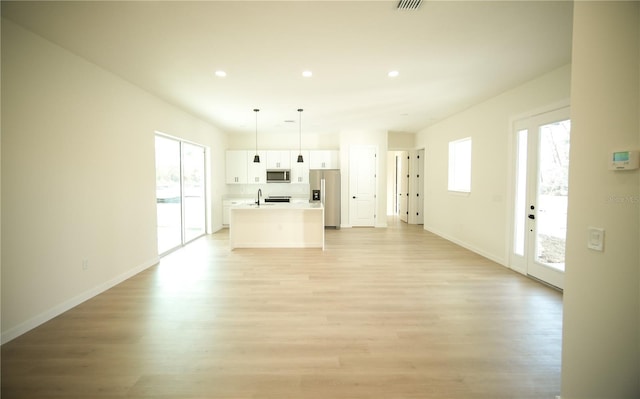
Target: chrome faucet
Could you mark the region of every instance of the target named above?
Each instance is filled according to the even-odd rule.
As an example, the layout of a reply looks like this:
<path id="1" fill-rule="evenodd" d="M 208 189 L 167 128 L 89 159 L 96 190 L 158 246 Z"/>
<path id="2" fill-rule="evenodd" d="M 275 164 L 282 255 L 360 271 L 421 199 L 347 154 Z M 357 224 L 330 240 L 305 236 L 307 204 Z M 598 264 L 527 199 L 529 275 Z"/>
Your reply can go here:
<path id="1" fill-rule="evenodd" d="M 262 196 L 262 192 L 261 189 L 258 189 L 257 199 L 256 203 L 259 208 L 260 205 L 260 197 Z"/>

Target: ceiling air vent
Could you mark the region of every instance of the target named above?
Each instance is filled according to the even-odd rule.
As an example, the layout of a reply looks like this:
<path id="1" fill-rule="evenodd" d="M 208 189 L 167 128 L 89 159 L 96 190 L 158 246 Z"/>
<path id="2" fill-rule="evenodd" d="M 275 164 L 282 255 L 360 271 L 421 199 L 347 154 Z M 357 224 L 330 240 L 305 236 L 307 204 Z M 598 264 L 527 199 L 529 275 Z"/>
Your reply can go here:
<path id="1" fill-rule="evenodd" d="M 417 10 L 421 4 L 422 0 L 399 0 L 397 7 L 397 9 L 402 10 Z"/>

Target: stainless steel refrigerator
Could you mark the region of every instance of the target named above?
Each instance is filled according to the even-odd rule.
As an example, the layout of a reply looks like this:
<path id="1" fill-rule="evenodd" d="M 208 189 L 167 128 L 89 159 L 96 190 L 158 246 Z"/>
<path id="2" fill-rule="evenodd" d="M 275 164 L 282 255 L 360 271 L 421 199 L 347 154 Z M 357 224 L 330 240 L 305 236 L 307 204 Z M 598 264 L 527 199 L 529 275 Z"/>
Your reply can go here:
<path id="1" fill-rule="evenodd" d="M 341 218 L 341 191 L 340 170 L 336 169 L 328 169 L 324 170 L 310 170 L 309 180 L 310 186 L 310 202 L 322 202 L 324 209 L 325 227 L 331 227 L 340 228 Z"/>

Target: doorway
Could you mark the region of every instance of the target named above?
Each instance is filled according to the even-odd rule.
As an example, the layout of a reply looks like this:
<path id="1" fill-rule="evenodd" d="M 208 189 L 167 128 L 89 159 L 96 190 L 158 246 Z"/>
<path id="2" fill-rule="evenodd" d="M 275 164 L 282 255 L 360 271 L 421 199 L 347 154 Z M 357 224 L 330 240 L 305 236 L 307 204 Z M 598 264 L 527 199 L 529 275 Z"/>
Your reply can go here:
<path id="1" fill-rule="evenodd" d="M 410 176 L 409 167 L 410 159 L 408 151 L 401 151 L 396 157 L 396 183 L 395 187 L 397 202 L 397 214 L 400 220 L 406 223 L 408 222 L 409 210 L 409 182 Z"/>
<path id="2" fill-rule="evenodd" d="M 538 115 L 516 122 L 514 131 L 516 152 L 513 227 L 512 266 L 528 275 L 560 289 L 564 287 L 565 250 L 567 219 L 569 155 L 570 143 L 570 126 L 569 107 Z"/>
<path id="3" fill-rule="evenodd" d="M 388 208 L 388 215 L 397 217 L 401 221 L 410 224 L 424 224 L 424 159 L 425 149 L 418 150 L 405 150 L 389 151 L 387 156 L 388 170 L 387 194 Z"/>

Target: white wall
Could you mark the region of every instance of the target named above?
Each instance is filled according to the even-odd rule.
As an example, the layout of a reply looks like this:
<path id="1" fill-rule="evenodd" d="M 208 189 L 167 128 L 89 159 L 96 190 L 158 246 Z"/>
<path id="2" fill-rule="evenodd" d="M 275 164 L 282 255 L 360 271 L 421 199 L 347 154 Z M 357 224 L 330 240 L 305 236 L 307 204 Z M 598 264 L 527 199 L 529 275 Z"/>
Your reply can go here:
<path id="1" fill-rule="evenodd" d="M 562 377 L 562 399 L 608 398 L 640 398 L 640 255 L 638 251 L 640 240 L 640 171 L 614 172 L 607 170 L 608 152 L 618 149 L 640 149 L 640 4 L 636 2 L 576 2 L 574 6 L 572 88 L 572 130 L 570 164 L 568 225 L 564 303 Z M 588 226 L 605 228 L 605 252 L 597 252 L 586 248 Z"/>
<path id="2" fill-rule="evenodd" d="M 419 132 L 416 137 L 416 148 L 425 148 L 425 179 L 424 228 L 470 249 L 504 265 L 508 265 L 508 235 L 510 219 L 509 210 L 510 143 L 511 125 L 514 119 L 528 116 L 544 108 L 568 103 L 570 83 L 570 66 L 567 65 L 486 101 Z M 466 197 L 447 192 L 448 142 L 472 136 L 472 159 L 471 194 Z"/>
<path id="3" fill-rule="evenodd" d="M 2 156 L 2 145 L 1 147 L 2 139 L 2 122 L 1 117 L 2 113 L 1 111 L 2 107 L 1 94 L 0 97 L 0 226 L 2 226 L 2 185 L 1 180 L 2 172 L 1 174 Z M 2 272 L 2 257 L 1 250 L 2 246 L 1 231 L 2 230 L 0 227 L 0 311 L 2 308 L 2 297 L 1 280 Z M 1 336 L 2 327 L 1 314 L 0 317 L 0 336 Z M 0 32 L 2 27 L 2 20 L 0 17 Z M 1 78 L 0 80 L 0 94 L 2 91 Z M 2 343 L 2 339 L 0 338 L 0 344 Z M 0 72 L 1 74 L 1 67 Z"/>
<path id="4" fill-rule="evenodd" d="M 154 137 L 155 130 L 210 146 L 213 174 L 210 187 L 213 192 L 223 190 L 224 151 L 227 139 L 217 130 L 104 70 L 4 19 L 2 25 L 2 250 L 2 342 L 7 341 L 158 261 L 156 241 Z M 221 226 L 221 210 L 219 200 L 213 202 L 213 229 Z M 82 271 L 82 260 L 90 262 L 88 270 Z"/>
<path id="5" fill-rule="evenodd" d="M 300 135 L 296 127 L 296 132 L 273 134 L 262 134 L 258 129 L 258 150 L 267 150 L 271 149 L 276 150 L 297 150 L 301 146 L 303 150 L 313 150 L 320 149 L 335 150 L 339 148 L 339 134 L 317 134 L 304 132 Z M 254 150 L 256 146 L 256 134 L 250 135 L 230 135 L 227 149 L 232 150 Z"/>
<path id="6" fill-rule="evenodd" d="M 415 149 L 416 134 L 414 133 L 392 132 L 388 132 L 388 148 L 390 151 L 395 150 L 406 150 Z"/>

